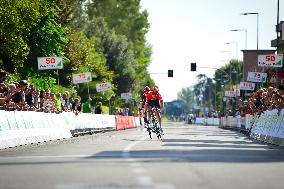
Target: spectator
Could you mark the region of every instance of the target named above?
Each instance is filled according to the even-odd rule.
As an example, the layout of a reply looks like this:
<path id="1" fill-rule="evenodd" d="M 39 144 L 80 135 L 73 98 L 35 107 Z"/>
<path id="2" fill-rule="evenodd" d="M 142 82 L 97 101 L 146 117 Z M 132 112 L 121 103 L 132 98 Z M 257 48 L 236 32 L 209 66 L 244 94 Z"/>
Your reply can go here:
<path id="1" fill-rule="evenodd" d="M 95 110 L 95 114 L 102 114 L 103 113 L 102 108 L 102 103 L 100 102 L 98 102 L 96 107 Z"/>
<path id="2" fill-rule="evenodd" d="M 124 108 L 124 113 L 122 113 L 126 116 L 128 116 L 129 112 L 129 108 Z"/>
<path id="3" fill-rule="evenodd" d="M 63 110 L 66 111 L 69 109 L 72 109 L 72 104 L 71 101 L 72 103 L 71 99 L 72 100 L 69 96 L 69 92 L 67 91 L 65 91 L 62 96 L 62 100 Z"/>
<path id="4" fill-rule="evenodd" d="M 73 105 L 72 103 L 72 108 L 73 112 L 77 115 L 81 112 L 82 108 L 81 107 L 81 103 L 79 99 L 80 98 L 75 98 L 74 101 Z"/>
<path id="5" fill-rule="evenodd" d="M 28 85 L 27 81 L 26 80 L 22 80 L 18 83 L 17 88 L 17 89 L 12 98 L 14 103 L 15 103 L 15 106 L 17 110 L 27 110 L 28 108 L 28 104 L 27 106 L 25 94 L 26 88 Z"/>
<path id="6" fill-rule="evenodd" d="M 92 99 L 90 98 L 89 97 L 85 103 L 83 103 L 83 113 L 91 113 L 91 103 Z"/>
<path id="7" fill-rule="evenodd" d="M 56 105 L 56 110 L 60 112 L 61 112 L 63 107 L 62 102 L 63 101 L 62 98 L 61 94 L 62 93 L 58 92 L 55 97 Z"/>
<path id="8" fill-rule="evenodd" d="M 119 115 L 124 116 L 124 114 L 120 108 L 119 113 Z"/>
<path id="9" fill-rule="evenodd" d="M 51 97 L 50 92 L 47 88 L 44 93 L 43 107 L 43 111 L 46 112 L 51 112 L 51 111 L 54 106 L 53 101 Z"/>

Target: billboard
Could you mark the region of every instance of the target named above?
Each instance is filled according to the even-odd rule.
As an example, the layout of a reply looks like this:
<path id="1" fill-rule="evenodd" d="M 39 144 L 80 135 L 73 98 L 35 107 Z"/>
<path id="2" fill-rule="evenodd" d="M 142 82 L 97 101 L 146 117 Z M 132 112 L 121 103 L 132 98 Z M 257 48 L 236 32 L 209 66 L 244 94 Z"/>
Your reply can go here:
<path id="1" fill-rule="evenodd" d="M 225 96 L 228 97 L 236 97 L 236 91 L 225 91 Z"/>
<path id="2" fill-rule="evenodd" d="M 258 55 L 258 66 L 263 67 L 282 67 L 283 63 L 283 54 L 270 54 L 268 55 Z"/>
<path id="3" fill-rule="evenodd" d="M 124 99 L 132 99 L 132 95 L 129 91 L 128 93 L 121 93 L 121 98 Z"/>
<path id="4" fill-rule="evenodd" d="M 86 72 L 84 73 L 76 74 L 72 74 L 72 79 L 74 84 L 83 83 L 92 81 L 91 73 L 90 72 Z"/>
<path id="5" fill-rule="evenodd" d="M 37 58 L 38 64 L 38 70 L 42 70 L 55 69 L 63 69 L 63 66 L 62 57 L 39 57 Z"/>
<path id="6" fill-rule="evenodd" d="M 247 81 L 256 82 L 260 82 L 265 83 L 267 79 L 267 73 L 257 72 L 248 72 Z"/>
<path id="7" fill-rule="evenodd" d="M 255 83 L 249 82 L 240 82 L 240 90 L 244 90 L 253 91 L 255 88 Z"/>
<path id="8" fill-rule="evenodd" d="M 107 82 L 103 83 L 100 83 L 96 85 L 96 88 L 97 92 L 101 92 L 104 91 L 109 90 L 113 87 L 111 87 L 111 83 Z"/>

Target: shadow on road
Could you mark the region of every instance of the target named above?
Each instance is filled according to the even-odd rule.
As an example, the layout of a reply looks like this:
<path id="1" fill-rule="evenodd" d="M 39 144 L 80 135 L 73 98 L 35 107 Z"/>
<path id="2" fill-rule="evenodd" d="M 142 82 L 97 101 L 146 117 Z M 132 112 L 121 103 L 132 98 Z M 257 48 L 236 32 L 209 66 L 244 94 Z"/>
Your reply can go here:
<path id="1" fill-rule="evenodd" d="M 131 151 L 127 153 L 127 157 L 133 158 L 138 161 L 147 162 L 152 162 L 152 163 L 161 161 L 166 162 L 206 162 L 235 163 L 251 163 L 274 162 L 284 162 L 284 151 L 276 149 L 261 150 L 255 149 L 254 150 L 250 149 L 199 149 L 197 150 L 192 150 L 188 151 L 182 150 L 154 150 L 144 151 L 146 150 L 138 151 Z M 86 158 L 89 159 L 96 159 L 119 158 L 125 158 L 122 151 L 105 151 Z"/>

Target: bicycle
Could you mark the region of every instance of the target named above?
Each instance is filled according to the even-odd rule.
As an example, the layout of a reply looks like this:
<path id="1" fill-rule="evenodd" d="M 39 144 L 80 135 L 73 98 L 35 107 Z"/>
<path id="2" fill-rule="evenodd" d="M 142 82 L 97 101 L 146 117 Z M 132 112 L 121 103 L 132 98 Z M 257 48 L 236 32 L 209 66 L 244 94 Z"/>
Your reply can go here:
<path id="1" fill-rule="evenodd" d="M 152 132 L 156 134 L 157 138 L 160 140 L 162 140 L 162 130 L 160 126 L 159 125 L 158 118 L 157 120 L 156 113 L 158 109 L 157 107 L 153 107 L 151 110 L 150 115 L 151 124 L 148 125 L 147 130 L 151 139 L 152 139 Z M 151 126 L 152 124 L 152 128 Z"/>

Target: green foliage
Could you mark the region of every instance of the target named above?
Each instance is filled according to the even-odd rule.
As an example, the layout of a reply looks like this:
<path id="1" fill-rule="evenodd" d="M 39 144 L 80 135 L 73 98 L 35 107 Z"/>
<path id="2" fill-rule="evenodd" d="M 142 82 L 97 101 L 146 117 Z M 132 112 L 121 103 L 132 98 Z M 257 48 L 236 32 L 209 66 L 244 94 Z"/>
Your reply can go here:
<path id="1" fill-rule="evenodd" d="M 38 89 L 43 90 L 47 89 L 48 88 L 52 91 L 54 91 L 56 84 L 56 79 L 53 78 L 48 76 L 43 76 L 39 74 L 33 73 L 28 76 L 28 82 L 32 84 L 38 88 Z"/>
<path id="2" fill-rule="evenodd" d="M 139 97 L 138 92 L 146 85 L 155 85 L 148 72 L 147 67 L 150 63 L 150 58 L 152 51 L 150 45 L 146 43 L 145 36 L 149 29 L 148 14 L 146 11 L 141 11 L 140 0 L 107 0 L 101 1 L 69 0 L 1 0 L 0 5 L 0 62 L 6 71 L 13 73 L 14 71 L 18 72 L 17 76 L 10 81 L 14 81 L 28 77 L 28 81 L 41 89 L 48 88 L 55 91 L 58 91 L 57 80 L 57 76 L 53 70 L 37 71 L 37 57 L 44 56 L 59 56 L 63 57 L 64 63 L 64 69 L 59 71 L 60 91 L 66 90 L 66 87 L 75 94 L 77 89 L 79 95 L 84 99 L 88 96 L 88 88 L 87 84 L 83 84 L 72 86 L 72 73 L 79 73 L 89 71 L 96 77 L 96 81 L 90 82 L 89 87 L 91 97 L 94 96 L 106 103 L 111 99 L 113 105 L 126 106 L 133 106 L 138 103 Z M 101 82 L 110 82 L 114 85 L 111 91 L 103 93 L 97 93 L 95 89 L 95 85 Z M 120 99 L 121 92 L 132 92 L 134 100 L 130 102 Z"/>
<path id="3" fill-rule="evenodd" d="M 8 74 L 6 79 L 5 83 L 10 84 L 18 82 L 20 79 L 20 75 L 17 73 L 13 73 L 15 74 Z"/>
<path id="4" fill-rule="evenodd" d="M 12 67 L 22 67 L 30 51 L 30 47 L 27 43 L 27 39 L 33 27 L 34 27 L 40 22 L 42 18 L 49 14 L 51 5 L 51 3 L 47 1 L 43 0 L 20 0 L 22 1 L 14 0 L 0 0 L 0 44 L 1 42 L 0 51 L 0 58 L 7 57 L 10 59 L 9 64 L 13 65 L 7 65 L 7 61 L 3 62 L 5 67 L 8 71 L 13 71 Z"/>

